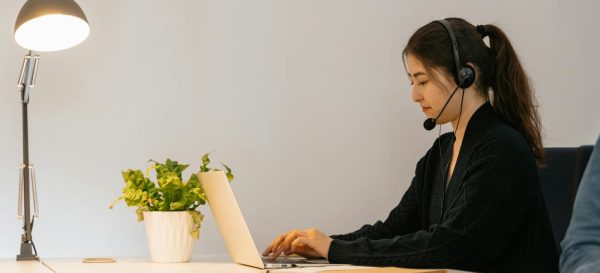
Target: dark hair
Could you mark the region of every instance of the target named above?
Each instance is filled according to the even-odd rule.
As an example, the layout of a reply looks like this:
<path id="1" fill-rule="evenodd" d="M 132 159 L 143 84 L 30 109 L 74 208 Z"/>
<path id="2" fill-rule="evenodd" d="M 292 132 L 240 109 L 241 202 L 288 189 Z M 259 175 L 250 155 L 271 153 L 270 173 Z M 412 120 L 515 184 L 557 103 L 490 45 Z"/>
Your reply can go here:
<path id="1" fill-rule="evenodd" d="M 513 127 L 525 137 L 539 166 L 544 163 L 545 158 L 541 136 L 541 123 L 537 109 L 537 104 L 531 84 L 509 40 L 502 30 L 496 26 L 491 24 L 482 26 L 478 32 L 476 27 L 461 18 L 446 18 L 453 28 L 457 41 L 461 66 L 470 63 L 474 65 L 478 73 L 474 85 L 485 97 L 489 99 L 488 90 L 492 90 L 492 107 L 499 117 Z M 456 76 L 456 68 L 452 51 L 452 45 L 447 31 L 441 24 L 434 21 L 418 29 L 410 38 L 403 52 L 403 57 L 410 53 L 425 65 L 426 69 L 438 69 Z M 484 42 L 481 34 L 483 30 L 489 37 L 489 48 Z"/>

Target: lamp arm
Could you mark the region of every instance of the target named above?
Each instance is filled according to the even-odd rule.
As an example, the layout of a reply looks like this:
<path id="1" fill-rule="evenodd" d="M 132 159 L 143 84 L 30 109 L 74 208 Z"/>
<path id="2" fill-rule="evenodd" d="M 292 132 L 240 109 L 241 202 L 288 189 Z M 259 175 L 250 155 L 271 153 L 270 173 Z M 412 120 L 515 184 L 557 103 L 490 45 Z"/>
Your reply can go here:
<path id="1" fill-rule="evenodd" d="M 29 51 L 29 53 L 25 56 L 19 79 L 19 85 L 21 94 L 23 135 L 23 163 L 21 169 L 21 174 L 19 184 L 19 203 L 18 214 L 23 216 L 23 226 L 24 232 L 21 239 L 21 244 L 20 253 L 17 257 L 17 261 L 24 260 L 38 260 L 37 252 L 32 240 L 32 234 L 33 220 L 30 216 L 30 184 L 32 177 L 31 166 L 29 162 L 28 127 L 28 113 L 27 109 L 29 100 L 29 94 L 30 88 L 34 86 L 36 72 L 39 60 L 39 57 L 33 51 Z M 35 215 L 37 215 L 37 199 L 34 185 L 34 197 Z M 21 207 L 21 199 L 23 202 Z"/>
<path id="2" fill-rule="evenodd" d="M 20 89 L 21 95 L 21 99 L 22 103 L 29 103 L 29 98 L 30 88 L 35 86 L 35 81 L 37 74 L 37 70 L 39 62 L 39 56 L 34 51 L 30 51 L 24 58 L 19 79 L 18 86 L 21 90 Z M 31 63 L 33 59 L 33 64 Z"/>

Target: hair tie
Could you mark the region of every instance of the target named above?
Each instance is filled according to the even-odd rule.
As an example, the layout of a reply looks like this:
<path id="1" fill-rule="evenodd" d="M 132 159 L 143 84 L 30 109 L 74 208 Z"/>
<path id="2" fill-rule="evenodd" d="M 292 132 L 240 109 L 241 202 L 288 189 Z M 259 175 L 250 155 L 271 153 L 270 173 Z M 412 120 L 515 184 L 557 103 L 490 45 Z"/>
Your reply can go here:
<path id="1" fill-rule="evenodd" d="M 482 39 L 488 36 L 489 34 L 486 30 L 484 25 L 477 25 L 476 27 L 476 31 L 481 35 Z"/>

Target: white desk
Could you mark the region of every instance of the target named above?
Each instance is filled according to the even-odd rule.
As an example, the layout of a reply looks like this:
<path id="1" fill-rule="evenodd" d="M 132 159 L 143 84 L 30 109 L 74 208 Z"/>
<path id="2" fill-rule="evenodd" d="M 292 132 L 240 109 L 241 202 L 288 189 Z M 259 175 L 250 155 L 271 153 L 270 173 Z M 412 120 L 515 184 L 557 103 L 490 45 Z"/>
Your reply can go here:
<path id="1" fill-rule="evenodd" d="M 82 263 L 80 259 L 47 259 L 43 261 L 58 273 L 237 273 L 266 273 L 266 270 L 262 270 L 236 264 L 229 262 L 215 262 L 194 260 L 189 263 L 152 263 L 149 258 L 128 258 L 126 259 L 118 259 L 113 263 Z"/>
<path id="2" fill-rule="evenodd" d="M 46 259 L 42 258 L 42 263 L 34 261 L 18 262 L 13 259 L 0 259 L 0 272 L 3 273 L 232 273 L 236 272 L 243 273 L 265 273 L 266 271 L 236 264 L 229 262 L 211 262 L 204 259 L 195 259 L 189 263 L 152 263 L 149 258 L 130 258 L 116 259 L 117 261 L 113 263 L 82 263 L 82 258 L 52 258 Z"/>
<path id="3" fill-rule="evenodd" d="M 42 264 L 36 261 L 22 261 L 18 262 L 13 259 L 12 260 L 2 259 L 0 262 L 0 272 L 5 273 L 54 273 L 50 269 L 46 267 Z"/>
<path id="4" fill-rule="evenodd" d="M 149 258 L 116 258 L 117 261 L 113 263 L 81 263 L 82 258 L 51 258 L 42 260 L 49 268 L 38 262 L 17 262 L 13 260 L 3 259 L 0 260 L 0 272 L 5 273 L 237 273 L 266 273 L 267 270 L 256 269 L 251 267 L 234 264 L 227 257 L 219 256 L 196 257 L 189 263 L 152 263 Z M 303 272 L 303 269 L 295 269 L 277 270 L 283 273 Z M 448 270 L 447 273 L 461 273 L 465 271 Z"/>

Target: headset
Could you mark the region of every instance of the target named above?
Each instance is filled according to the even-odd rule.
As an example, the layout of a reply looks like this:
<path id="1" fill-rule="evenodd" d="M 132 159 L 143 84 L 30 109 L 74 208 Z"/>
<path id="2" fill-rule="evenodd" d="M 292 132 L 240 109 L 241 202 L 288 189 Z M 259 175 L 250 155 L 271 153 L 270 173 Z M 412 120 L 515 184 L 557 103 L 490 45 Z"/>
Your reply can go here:
<path id="1" fill-rule="evenodd" d="M 442 109 L 435 118 L 429 118 L 424 121 L 423 126 L 427 131 L 431 130 L 435 128 L 437 119 L 439 118 L 454 95 L 459 88 L 463 89 L 463 96 L 464 94 L 464 90 L 472 85 L 475 79 L 475 72 L 474 68 L 470 65 L 462 66 L 459 58 L 459 54 L 457 41 L 452 27 L 448 21 L 444 20 L 437 20 L 434 22 L 440 23 L 447 31 L 450 37 L 452 45 L 455 64 L 456 68 L 456 72 L 454 76 L 457 86 L 448 99 Z M 462 100 L 461 102 L 461 112 L 462 110 Z"/>
<path id="2" fill-rule="evenodd" d="M 448 21 L 444 20 L 437 20 L 437 22 L 444 26 L 447 31 L 449 35 L 451 40 L 456 68 L 455 80 L 459 88 L 465 89 L 471 86 L 475 79 L 475 72 L 472 66 L 468 64 L 466 66 L 462 66 L 459 58 L 459 54 L 457 41 L 452 27 Z"/>

